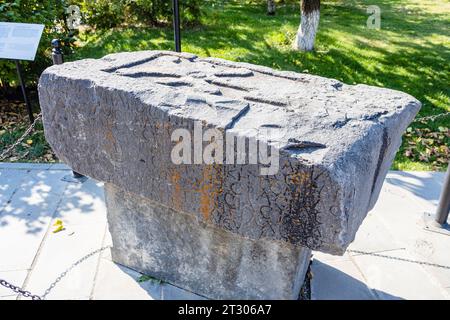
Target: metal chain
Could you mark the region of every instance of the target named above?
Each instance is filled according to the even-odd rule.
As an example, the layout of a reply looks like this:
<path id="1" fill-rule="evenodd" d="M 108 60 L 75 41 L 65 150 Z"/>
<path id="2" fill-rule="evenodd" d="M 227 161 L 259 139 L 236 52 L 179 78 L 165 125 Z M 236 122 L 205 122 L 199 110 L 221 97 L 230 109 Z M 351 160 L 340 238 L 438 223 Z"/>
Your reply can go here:
<path id="1" fill-rule="evenodd" d="M 356 250 L 346 250 L 349 252 L 356 253 L 364 255 L 368 255 L 373 256 L 384 258 L 412 263 L 429 266 L 441 268 L 448 269 L 450 270 L 450 266 L 448 266 L 432 263 L 421 261 L 412 260 L 410 259 L 402 258 L 374 253 Z"/>
<path id="2" fill-rule="evenodd" d="M 22 289 L 7 282 L 6 280 L 0 279 L 0 285 L 1 285 L 12 290 L 13 291 L 23 296 L 32 298 L 32 300 L 41 300 L 42 298 L 40 296 L 31 294 L 29 291 L 23 290 Z"/>
<path id="3" fill-rule="evenodd" d="M 414 122 L 419 122 L 430 121 L 434 121 L 439 118 L 449 116 L 450 114 L 450 112 L 445 112 L 447 113 L 443 113 L 435 115 L 428 116 L 422 117 L 417 118 L 412 121 Z"/>
<path id="4" fill-rule="evenodd" d="M 46 297 L 51 291 L 67 274 L 69 272 L 78 265 L 94 255 L 101 252 L 106 249 L 110 248 L 110 246 L 107 246 L 100 248 L 91 252 L 80 259 L 74 263 L 57 277 L 54 282 L 51 283 L 49 287 L 45 290 L 44 294 L 41 297 L 43 301 Z"/>
<path id="5" fill-rule="evenodd" d="M 42 117 L 42 113 L 39 113 L 33 122 L 27 129 L 21 137 L 13 144 L 5 150 L 0 154 L 0 161 L 4 160 L 9 153 L 26 138 L 34 128 L 36 125 L 38 120 Z"/>
<path id="6" fill-rule="evenodd" d="M 34 300 L 44 300 L 51 291 L 71 270 L 83 262 L 96 254 L 101 252 L 106 249 L 110 248 L 110 246 L 106 246 L 95 250 L 78 260 L 74 263 L 57 277 L 50 285 L 45 291 L 42 296 L 36 295 L 29 292 L 11 284 L 5 280 L 0 279 L 0 285 L 10 289 L 15 292 L 25 297 L 30 297 Z"/>

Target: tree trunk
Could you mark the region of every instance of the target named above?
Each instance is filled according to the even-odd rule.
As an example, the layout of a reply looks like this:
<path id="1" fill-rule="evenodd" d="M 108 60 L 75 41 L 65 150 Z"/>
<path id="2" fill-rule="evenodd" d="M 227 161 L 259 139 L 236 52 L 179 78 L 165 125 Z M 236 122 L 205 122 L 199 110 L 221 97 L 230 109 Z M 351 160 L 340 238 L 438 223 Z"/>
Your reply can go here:
<path id="1" fill-rule="evenodd" d="M 314 48 L 314 43 L 319 23 L 320 17 L 320 0 L 301 0 L 301 22 L 293 46 L 295 49 L 305 51 L 312 51 Z"/>
<path id="2" fill-rule="evenodd" d="M 267 0 L 267 14 L 270 15 L 275 15 L 275 11 L 276 7 L 275 4 L 275 0 Z"/>

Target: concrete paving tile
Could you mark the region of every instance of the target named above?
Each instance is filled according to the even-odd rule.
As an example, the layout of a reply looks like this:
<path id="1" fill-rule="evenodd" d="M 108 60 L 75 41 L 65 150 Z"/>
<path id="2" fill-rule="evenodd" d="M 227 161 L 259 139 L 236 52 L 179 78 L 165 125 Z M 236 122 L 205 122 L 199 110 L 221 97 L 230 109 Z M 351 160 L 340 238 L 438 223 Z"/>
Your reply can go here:
<path id="1" fill-rule="evenodd" d="M 437 264 L 437 265 L 444 266 L 445 268 L 437 266 L 430 266 L 424 265 L 423 268 L 426 269 L 429 274 L 433 275 L 440 284 L 446 288 L 450 288 L 450 264 L 447 262 L 445 264 L 440 261 L 447 261 L 449 260 L 448 254 L 449 250 L 447 250 L 445 255 L 435 253 L 428 258 L 420 258 L 419 257 L 420 261 L 424 261 Z"/>
<path id="2" fill-rule="evenodd" d="M 43 182 L 47 185 L 51 186 L 51 190 L 48 190 L 51 192 L 61 194 L 63 193 L 65 189 L 68 184 L 67 182 L 62 180 L 62 179 L 67 173 L 62 170 L 54 170 L 48 169 L 50 170 L 42 171 L 33 171 L 31 172 L 36 178 L 39 184 Z"/>
<path id="3" fill-rule="evenodd" d="M 352 250 L 360 250 L 370 252 L 379 252 L 401 250 L 405 250 L 405 246 L 395 240 L 392 234 L 388 232 L 386 228 L 381 224 L 376 212 L 372 211 L 367 216 L 363 223 L 358 230 L 354 241 L 350 244 L 349 249 Z"/>
<path id="4" fill-rule="evenodd" d="M 103 184 L 91 179 L 89 179 L 83 183 L 68 183 L 65 191 L 63 195 L 55 217 L 60 219 L 69 227 L 75 225 L 82 225 L 101 222 L 102 223 L 106 223 L 106 209 L 104 197 Z"/>
<path id="5" fill-rule="evenodd" d="M 19 171 L 18 170 L 0 169 L 0 216 L 2 210 L 18 187 L 19 187 L 22 181 L 29 173 L 27 170 L 23 170 Z"/>
<path id="6" fill-rule="evenodd" d="M 311 268 L 313 277 L 311 281 L 311 300 L 371 300 L 376 299 L 374 295 L 366 285 L 362 276 L 351 260 L 344 260 L 322 261 L 318 259 L 314 259 Z"/>
<path id="7" fill-rule="evenodd" d="M 5 296 L 1 297 L 0 295 L 0 301 L 3 300 L 15 300 L 17 299 L 17 295 L 7 295 L 9 296 Z"/>
<path id="8" fill-rule="evenodd" d="M 423 229 L 424 225 L 423 221 L 424 209 L 416 202 L 414 202 L 411 195 L 404 197 L 398 194 L 398 192 L 383 192 L 381 197 L 372 211 L 373 215 L 382 221 L 384 226 L 391 234 L 395 235 L 396 239 L 406 239 L 410 237 L 417 237 L 417 232 L 425 235 L 429 233 Z M 387 186 L 391 189 L 397 187 Z"/>
<path id="9" fill-rule="evenodd" d="M 433 172 L 432 175 L 436 182 L 442 187 L 443 185 L 446 172 Z"/>
<path id="10" fill-rule="evenodd" d="M 371 218 L 365 220 L 357 234 L 355 242 L 350 245 L 349 249 L 371 252 L 376 252 L 385 255 L 418 261 L 437 262 L 450 265 L 450 258 L 448 254 L 450 250 L 450 241 L 439 241 L 438 236 L 423 229 L 423 208 L 418 201 L 413 200 L 416 196 L 403 186 L 391 185 L 388 180 L 383 187 L 379 200 L 370 214 Z M 380 298 L 390 298 L 389 295 L 409 299 L 424 299 L 429 298 L 446 299 L 444 279 L 448 279 L 447 270 L 436 268 L 432 271 L 427 267 L 414 263 L 365 255 L 350 254 L 368 281 L 368 286 L 379 290 Z M 410 188 L 414 187 L 427 189 L 429 183 L 433 184 L 432 174 L 422 174 L 423 181 L 419 181 L 409 174 L 405 175 L 396 172 L 388 174 L 388 178 L 407 179 Z M 389 250 L 389 244 L 394 248 L 398 248 L 401 250 Z"/>
<path id="11" fill-rule="evenodd" d="M 422 268 L 424 268 L 439 281 L 442 286 L 446 287 L 450 286 L 450 237 L 440 234 L 427 231 L 423 229 L 422 220 L 420 219 L 415 223 L 412 221 L 406 221 L 399 225 L 393 223 L 383 215 L 380 219 L 385 228 L 392 233 L 396 232 L 396 237 L 401 240 L 409 253 L 416 260 L 439 265 L 443 267 L 435 266 L 431 266 L 423 265 Z M 421 211 L 416 214 L 420 217 Z"/>
<path id="12" fill-rule="evenodd" d="M 352 257 L 358 268 L 363 274 L 367 284 L 371 289 L 375 290 L 380 299 L 449 299 L 441 285 L 434 279 L 419 265 L 409 262 L 399 260 L 395 258 L 414 260 L 408 253 L 400 252 L 384 253 L 382 254 L 393 258 L 380 257 L 368 255 L 357 255 Z"/>
<path id="13" fill-rule="evenodd" d="M 49 232 L 26 285 L 27 290 L 34 292 L 44 292 L 49 286 L 59 275 L 70 267 L 74 265 L 75 262 L 101 247 L 104 235 L 105 224 L 96 223 L 83 226 L 79 225 L 72 226 L 70 230 L 66 230 L 56 233 Z M 86 259 L 67 273 L 50 293 L 47 299 L 84 299 L 90 297 L 99 260 L 100 254 L 98 253 Z"/>
<path id="14" fill-rule="evenodd" d="M 162 285 L 153 281 L 147 281 L 139 283 L 138 280 L 141 274 L 128 268 L 114 263 L 106 259 L 101 259 L 92 295 L 92 299 L 97 300 L 156 300 L 161 299 L 162 291 Z"/>
<path id="15" fill-rule="evenodd" d="M 442 181 L 440 184 L 436 174 L 432 172 L 411 172 L 391 171 L 388 175 L 384 184 L 395 186 L 404 192 L 408 193 L 412 196 L 411 198 L 426 210 L 434 210 L 438 203 L 439 198 L 442 186 Z"/>
<path id="16" fill-rule="evenodd" d="M 35 220 L 28 220 L 23 216 L 0 216 L 0 250 L 2 257 L 0 261 L 0 270 L 13 270 L 30 268 L 34 258 L 49 225 L 51 218 L 49 217 L 41 217 Z"/>
<path id="17" fill-rule="evenodd" d="M 0 260 L 0 270 L 13 270 L 26 269 L 30 268 L 33 260 L 51 221 L 65 187 L 66 183 L 59 182 L 61 174 L 54 171 L 33 171 L 24 178 L 11 199 L 11 201 L 5 205 L 0 215 L 0 251 L 6 259 Z"/>
<path id="18" fill-rule="evenodd" d="M 379 221 L 379 228 L 385 229 L 389 233 L 395 237 L 396 241 L 401 243 L 415 260 L 438 264 L 449 267 L 446 268 L 422 266 L 427 269 L 429 274 L 433 275 L 440 284 L 444 287 L 450 286 L 450 254 L 450 237 L 425 230 L 423 217 L 424 213 L 424 209 L 419 203 L 414 201 L 415 195 L 411 194 L 405 197 L 399 195 L 399 189 L 394 192 L 384 193 L 381 199 L 372 212 L 376 216 Z M 379 242 L 384 238 L 379 236 L 375 241 Z M 390 186 L 388 188 L 400 188 Z"/>
<path id="19" fill-rule="evenodd" d="M 11 284 L 20 288 L 22 287 L 28 272 L 28 270 L 16 270 L 12 271 L 0 271 L 0 279 L 2 279 L 10 283 Z M 0 286 L 0 298 L 9 296 L 13 296 L 16 297 L 16 294 L 11 290 L 2 286 Z"/>

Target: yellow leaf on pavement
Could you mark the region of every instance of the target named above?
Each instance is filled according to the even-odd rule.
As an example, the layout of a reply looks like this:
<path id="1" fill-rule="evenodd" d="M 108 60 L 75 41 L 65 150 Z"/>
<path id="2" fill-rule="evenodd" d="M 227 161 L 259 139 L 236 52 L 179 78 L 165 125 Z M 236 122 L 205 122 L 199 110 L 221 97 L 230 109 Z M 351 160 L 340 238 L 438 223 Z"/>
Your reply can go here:
<path id="1" fill-rule="evenodd" d="M 53 230 L 53 233 L 55 233 L 59 232 L 63 230 L 65 230 L 65 228 L 61 219 L 57 219 L 53 225 L 53 226 L 57 227 Z"/>

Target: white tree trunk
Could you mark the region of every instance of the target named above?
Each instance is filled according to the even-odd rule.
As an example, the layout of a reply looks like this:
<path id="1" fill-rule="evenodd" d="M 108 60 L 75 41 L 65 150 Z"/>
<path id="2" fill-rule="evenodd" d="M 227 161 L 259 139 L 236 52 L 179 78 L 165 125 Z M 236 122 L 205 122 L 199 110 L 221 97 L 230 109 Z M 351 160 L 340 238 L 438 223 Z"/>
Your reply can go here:
<path id="1" fill-rule="evenodd" d="M 293 44 L 294 49 L 305 51 L 311 51 L 314 49 L 314 45 L 315 39 L 319 24 L 320 16 L 320 0 L 302 0 L 301 13 L 301 21 L 295 40 Z"/>
<path id="2" fill-rule="evenodd" d="M 267 0 L 267 14 L 270 15 L 275 15 L 275 11 L 276 9 L 275 4 L 275 0 Z"/>

